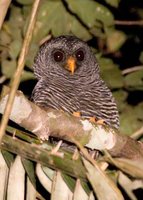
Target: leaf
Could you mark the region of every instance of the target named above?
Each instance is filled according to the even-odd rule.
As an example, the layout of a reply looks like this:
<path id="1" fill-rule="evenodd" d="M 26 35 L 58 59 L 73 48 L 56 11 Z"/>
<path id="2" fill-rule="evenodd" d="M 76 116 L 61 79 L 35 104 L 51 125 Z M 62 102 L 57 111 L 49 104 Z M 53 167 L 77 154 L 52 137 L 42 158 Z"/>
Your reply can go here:
<path id="1" fill-rule="evenodd" d="M 61 174 L 63 179 L 72 192 L 74 192 L 75 187 L 76 183 L 76 180 L 73 178 L 67 175 L 62 173 L 63 174 Z"/>
<path id="2" fill-rule="evenodd" d="M 92 0 L 77 0 L 79 1 L 71 0 L 66 0 L 67 3 L 70 10 L 78 16 L 82 21 L 84 23 L 90 28 L 92 28 L 95 24 L 96 20 L 98 23 L 99 21 L 105 26 L 109 26 L 113 25 L 114 22 L 112 13 L 105 7 L 102 5 Z"/>
<path id="3" fill-rule="evenodd" d="M 121 172 L 119 172 L 118 183 L 119 181 L 119 183 L 126 192 L 131 199 L 133 200 L 137 200 L 137 199 L 132 190 L 133 190 L 132 185 L 133 185 L 133 181 L 130 180 L 126 175 Z"/>
<path id="4" fill-rule="evenodd" d="M 77 179 L 76 184 L 75 190 L 73 196 L 74 196 L 73 200 L 88 200 L 88 196 L 86 192 L 85 194 L 84 188 L 83 190 L 81 183 L 79 179 Z"/>
<path id="5" fill-rule="evenodd" d="M 0 33 L 0 45 L 2 46 L 6 46 L 11 42 L 11 38 L 9 34 L 4 30 L 1 30 Z"/>
<path id="6" fill-rule="evenodd" d="M 33 3 L 35 1 L 33 0 L 16 0 L 17 2 L 23 5 L 28 5 Z"/>
<path id="7" fill-rule="evenodd" d="M 34 163 L 32 161 L 22 158 L 22 163 L 27 174 L 31 182 L 36 189 L 36 185 L 35 170 Z"/>
<path id="8" fill-rule="evenodd" d="M 46 175 L 42 168 L 41 164 L 39 163 L 37 163 L 36 168 L 36 174 L 40 182 L 45 189 L 50 193 L 51 193 L 51 188 L 53 180 L 52 182 L 51 178 L 52 177 L 50 177 L 54 172 L 54 170 L 49 169 L 51 168 L 46 167 L 44 168 L 48 168 L 46 170 Z M 49 175 L 50 173 L 50 176 Z"/>
<path id="9" fill-rule="evenodd" d="M 58 171 L 59 172 L 55 173 L 55 175 L 52 187 L 51 200 L 56 200 L 58 199 L 63 200 L 72 200 L 73 195 L 72 193 L 64 181 L 62 177 L 60 172 Z"/>
<path id="10" fill-rule="evenodd" d="M 37 43 L 32 43 L 28 52 L 26 59 L 26 66 L 32 70 L 33 70 L 32 66 L 33 67 L 34 56 L 35 57 L 37 52 L 38 52 L 39 47 Z"/>
<path id="11" fill-rule="evenodd" d="M 101 75 L 102 77 L 110 88 L 119 88 L 123 87 L 124 84 L 123 81 L 124 80 L 120 70 L 118 66 L 118 65 L 115 64 L 112 60 L 112 59 L 102 57 L 98 57 L 98 61 L 100 66 Z"/>
<path id="12" fill-rule="evenodd" d="M 140 105 L 138 109 L 138 106 L 133 107 L 129 106 L 126 106 L 126 107 L 123 112 L 123 113 L 120 114 L 120 132 L 126 134 L 126 135 L 130 135 L 132 134 L 142 126 L 142 121 L 140 120 L 141 116 L 141 110 L 142 112 Z"/>
<path id="13" fill-rule="evenodd" d="M 25 177 L 25 172 L 23 166 L 21 162 L 21 159 L 18 155 L 15 160 L 10 169 L 8 185 L 7 195 L 7 199 L 9 200 L 13 200 L 15 199 L 20 200 L 24 200 L 24 193 Z"/>
<path id="14" fill-rule="evenodd" d="M 34 33 L 34 41 L 38 41 L 42 39 L 44 37 L 51 31 L 53 35 L 53 36 L 57 36 L 65 34 L 74 34 L 81 38 L 83 38 L 86 40 L 91 38 L 91 36 L 84 26 L 73 16 L 68 13 L 63 4 L 61 1 L 44 1 L 41 5 L 38 15 Z"/>
<path id="15" fill-rule="evenodd" d="M 119 111 L 124 111 L 124 110 L 127 105 L 126 101 L 128 94 L 127 92 L 121 89 L 120 89 L 116 91 L 113 91 L 113 95 L 115 98 L 117 104 L 118 110 Z"/>
<path id="16" fill-rule="evenodd" d="M 14 155 L 11 153 L 7 151 L 3 150 L 1 152 L 9 168 L 11 166 L 14 160 Z"/>
<path id="17" fill-rule="evenodd" d="M 102 173 L 86 160 L 84 158 L 83 161 L 87 171 L 87 175 L 88 179 L 90 182 L 98 199 L 101 200 L 121 200 L 121 199 L 123 200 L 123 196 L 122 195 L 116 186 L 113 186 L 113 184 L 111 180 L 105 174 L 105 172 Z"/>
<path id="18" fill-rule="evenodd" d="M 16 61 L 14 60 L 8 61 L 10 60 L 3 60 L 1 64 L 2 66 L 2 74 L 6 76 L 7 78 L 11 78 L 13 75 L 16 69 Z"/>
<path id="19" fill-rule="evenodd" d="M 110 88 L 119 88 L 123 87 L 123 78 L 121 74 L 121 72 L 118 67 L 115 67 L 109 70 L 108 69 L 103 71 L 102 72 L 102 77 L 104 81 L 105 79 L 105 81 Z"/>
<path id="20" fill-rule="evenodd" d="M 129 175 L 135 178 L 143 179 L 141 178 L 143 178 L 143 160 L 139 159 L 140 160 L 137 160 L 133 159 L 135 160 L 120 158 L 115 158 L 114 161 L 115 159 L 116 166 L 120 168 L 123 171 Z"/>
<path id="21" fill-rule="evenodd" d="M 120 49 L 120 48 L 124 43 L 125 42 L 127 37 L 124 32 L 116 30 L 111 30 L 113 31 L 109 31 L 107 35 L 107 48 L 109 52 L 114 52 Z"/>
<path id="22" fill-rule="evenodd" d="M 9 52 L 10 56 L 12 59 L 16 59 L 18 57 L 20 50 L 22 46 L 22 40 L 15 40 L 11 42 L 9 46 Z"/>
<path id="23" fill-rule="evenodd" d="M 131 73 L 127 75 L 126 75 L 124 79 L 125 79 L 125 84 L 128 89 L 132 89 L 136 90 L 134 89 L 139 90 L 143 90 L 143 70 L 139 70 L 141 71 L 136 71 Z"/>
<path id="24" fill-rule="evenodd" d="M 105 2 L 112 6 L 117 8 L 119 6 L 120 0 L 105 0 Z"/>
<path id="25" fill-rule="evenodd" d="M 4 159 L 2 153 L 1 155 L 1 150 L 0 152 L 0 199 L 4 200 L 5 198 L 6 200 L 6 190 L 7 186 L 8 174 L 9 170 L 7 165 Z"/>
<path id="26" fill-rule="evenodd" d="M 24 70 L 21 77 L 21 81 L 25 81 L 33 79 L 35 79 L 35 77 L 33 73 L 33 72 L 26 71 Z"/>
<path id="27" fill-rule="evenodd" d="M 143 63 L 143 50 L 140 54 L 139 59 L 140 62 Z"/>

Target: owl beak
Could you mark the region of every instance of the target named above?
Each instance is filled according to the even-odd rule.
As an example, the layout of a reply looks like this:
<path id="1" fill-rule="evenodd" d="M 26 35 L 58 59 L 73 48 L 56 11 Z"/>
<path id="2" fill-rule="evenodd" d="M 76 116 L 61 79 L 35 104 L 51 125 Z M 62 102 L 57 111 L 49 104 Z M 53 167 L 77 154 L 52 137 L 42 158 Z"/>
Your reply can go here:
<path id="1" fill-rule="evenodd" d="M 73 75 L 76 68 L 76 61 L 74 57 L 69 57 L 67 60 L 67 66 L 66 67 L 71 73 Z"/>

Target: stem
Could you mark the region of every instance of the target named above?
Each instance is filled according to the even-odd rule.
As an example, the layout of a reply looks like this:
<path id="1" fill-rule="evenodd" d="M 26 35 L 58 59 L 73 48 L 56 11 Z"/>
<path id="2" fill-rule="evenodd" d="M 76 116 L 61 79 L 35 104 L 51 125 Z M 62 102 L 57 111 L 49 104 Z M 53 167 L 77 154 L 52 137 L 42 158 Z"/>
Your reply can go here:
<path id="1" fill-rule="evenodd" d="M 24 67 L 25 61 L 26 56 L 30 45 L 30 40 L 31 42 L 32 35 L 34 28 L 35 25 L 37 12 L 40 0 L 35 0 L 32 10 L 29 25 L 26 34 L 23 44 L 23 46 L 21 50 L 19 60 L 18 58 L 18 63 L 17 70 L 16 70 L 12 81 L 10 94 L 5 108 L 3 117 L 2 118 L 0 129 L 0 144 L 2 139 L 2 138 L 5 132 L 6 127 L 8 122 L 9 116 L 11 112 L 12 107 L 14 100 L 14 96 L 15 98 L 16 91 L 20 82 L 21 75 Z"/>

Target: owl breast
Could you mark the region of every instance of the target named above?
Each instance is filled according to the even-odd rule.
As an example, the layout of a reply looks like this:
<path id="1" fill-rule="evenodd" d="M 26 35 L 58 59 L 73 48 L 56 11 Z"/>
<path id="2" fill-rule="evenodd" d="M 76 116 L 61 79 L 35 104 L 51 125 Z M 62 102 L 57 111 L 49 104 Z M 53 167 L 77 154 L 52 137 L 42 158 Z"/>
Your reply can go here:
<path id="1" fill-rule="evenodd" d="M 99 82 L 103 84 L 98 85 L 94 83 L 89 85 L 88 86 L 82 83 L 78 84 L 75 82 L 71 84 L 70 83 L 62 80 L 63 81 L 50 81 L 50 82 L 47 80 L 45 81 L 42 80 L 38 82 L 33 91 L 32 98 L 35 103 L 40 106 L 46 108 L 52 108 L 65 111 L 71 113 L 76 112 L 80 112 L 81 116 L 81 117 L 88 118 L 95 117 L 98 121 L 98 119 L 102 119 L 104 120 L 106 124 L 113 126 L 117 129 L 119 125 L 118 118 L 118 112 L 114 100 L 110 91 L 106 86 L 103 81 Z"/>

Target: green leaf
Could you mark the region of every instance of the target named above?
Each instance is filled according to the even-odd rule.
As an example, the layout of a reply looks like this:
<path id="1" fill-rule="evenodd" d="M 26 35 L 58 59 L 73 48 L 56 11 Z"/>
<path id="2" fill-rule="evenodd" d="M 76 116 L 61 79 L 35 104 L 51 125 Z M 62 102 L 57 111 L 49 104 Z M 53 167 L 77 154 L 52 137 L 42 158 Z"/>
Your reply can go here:
<path id="1" fill-rule="evenodd" d="M 119 6 L 120 0 L 105 0 L 105 2 L 112 6 L 117 8 Z"/>
<path id="2" fill-rule="evenodd" d="M 16 61 L 15 60 L 7 61 L 9 60 L 6 60 L 2 61 L 2 65 L 1 63 L 2 67 L 2 74 L 6 76 L 7 78 L 11 78 L 13 75 L 15 71 L 16 67 Z"/>
<path id="3" fill-rule="evenodd" d="M 33 0 L 16 0 L 17 2 L 23 5 L 28 5 L 33 3 L 35 1 Z"/>
<path id="4" fill-rule="evenodd" d="M 7 151 L 3 150 L 1 152 L 4 158 L 6 163 L 7 163 L 8 167 L 10 168 L 10 167 L 14 161 L 14 155 L 11 153 Z"/>
<path id="5" fill-rule="evenodd" d="M 118 110 L 119 111 L 124 111 L 124 110 L 127 105 L 126 101 L 128 94 L 126 91 L 119 89 L 121 90 L 114 91 L 113 93 L 113 97 L 114 95 L 117 104 Z"/>
<path id="6" fill-rule="evenodd" d="M 63 4 L 61 1 L 44 1 L 41 5 L 40 9 L 39 10 L 37 21 L 35 26 L 34 37 L 34 41 L 39 41 L 44 37 L 51 31 L 53 35 L 53 36 L 57 36 L 65 34 L 74 34 L 81 38 L 83 38 L 86 40 L 91 38 L 91 36 L 84 26 L 73 16 L 68 13 Z"/>
<path id="7" fill-rule="evenodd" d="M 103 79 L 107 83 L 108 87 L 113 88 L 119 88 L 123 87 L 123 80 L 124 80 L 120 70 L 118 67 L 119 66 L 115 64 L 111 59 L 102 57 L 98 57 L 99 66 L 100 66 L 101 75 Z"/>
<path id="8" fill-rule="evenodd" d="M 0 45 L 6 46 L 7 45 L 11 42 L 11 38 L 9 34 L 4 30 L 1 30 L 0 33 Z"/>
<path id="9" fill-rule="evenodd" d="M 26 58 L 26 66 L 32 70 L 33 70 L 32 66 L 33 67 L 34 56 L 35 57 L 37 52 L 38 52 L 39 47 L 38 44 L 33 42 L 31 45 Z"/>
<path id="10" fill-rule="evenodd" d="M 21 81 L 25 81 L 33 79 L 35 79 L 35 77 L 33 73 L 33 72 L 26 71 L 24 70 L 21 77 Z"/>
<path id="11" fill-rule="evenodd" d="M 74 192 L 76 181 L 75 179 L 67 175 L 62 173 L 63 174 L 61 174 L 63 179 L 72 192 Z"/>
<path id="12" fill-rule="evenodd" d="M 27 174 L 31 182 L 36 189 L 36 178 L 34 177 L 36 177 L 35 173 L 35 169 L 34 164 L 32 161 L 22 158 L 21 161 L 22 159 L 22 163 Z"/>
<path id="13" fill-rule="evenodd" d="M 128 89 L 130 89 L 143 90 L 143 70 L 141 70 L 139 71 L 133 72 L 127 75 L 126 75 L 124 79 L 125 79 L 125 84 Z"/>
<path id="14" fill-rule="evenodd" d="M 139 129 L 142 125 L 142 121 L 141 121 L 143 117 L 142 110 L 143 106 L 142 104 L 134 107 L 128 106 L 126 105 L 125 109 L 124 110 L 120 115 L 120 132 L 127 135 L 131 135 L 132 134 Z"/>
<path id="15" fill-rule="evenodd" d="M 105 26 L 109 26 L 113 25 L 114 21 L 113 15 L 112 14 L 107 8 L 100 4 L 92 0 L 80 0 L 74 1 L 76 0 L 66 0 L 67 3 L 70 10 L 78 16 L 82 21 L 84 23 L 90 28 L 92 28 L 95 24 L 96 20 L 98 23 L 99 21 Z"/>
<path id="16" fill-rule="evenodd" d="M 140 54 L 140 55 L 139 59 L 142 64 L 143 62 L 143 50 Z"/>
<path id="17" fill-rule="evenodd" d="M 13 40 L 9 46 L 9 52 L 10 56 L 12 59 L 16 59 L 19 54 L 20 50 L 22 46 L 22 40 Z"/>
<path id="18" fill-rule="evenodd" d="M 115 30 L 111 30 L 113 31 L 109 31 L 107 35 L 107 48 L 109 52 L 114 52 L 118 50 L 119 50 L 126 40 L 127 37 L 125 33 L 121 31 Z"/>
<path id="19" fill-rule="evenodd" d="M 103 71 L 102 73 L 102 77 L 110 88 L 119 88 L 123 87 L 123 78 L 121 72 L 118 67 L 115 67 L 109 70 L 108 69 Z"/>

